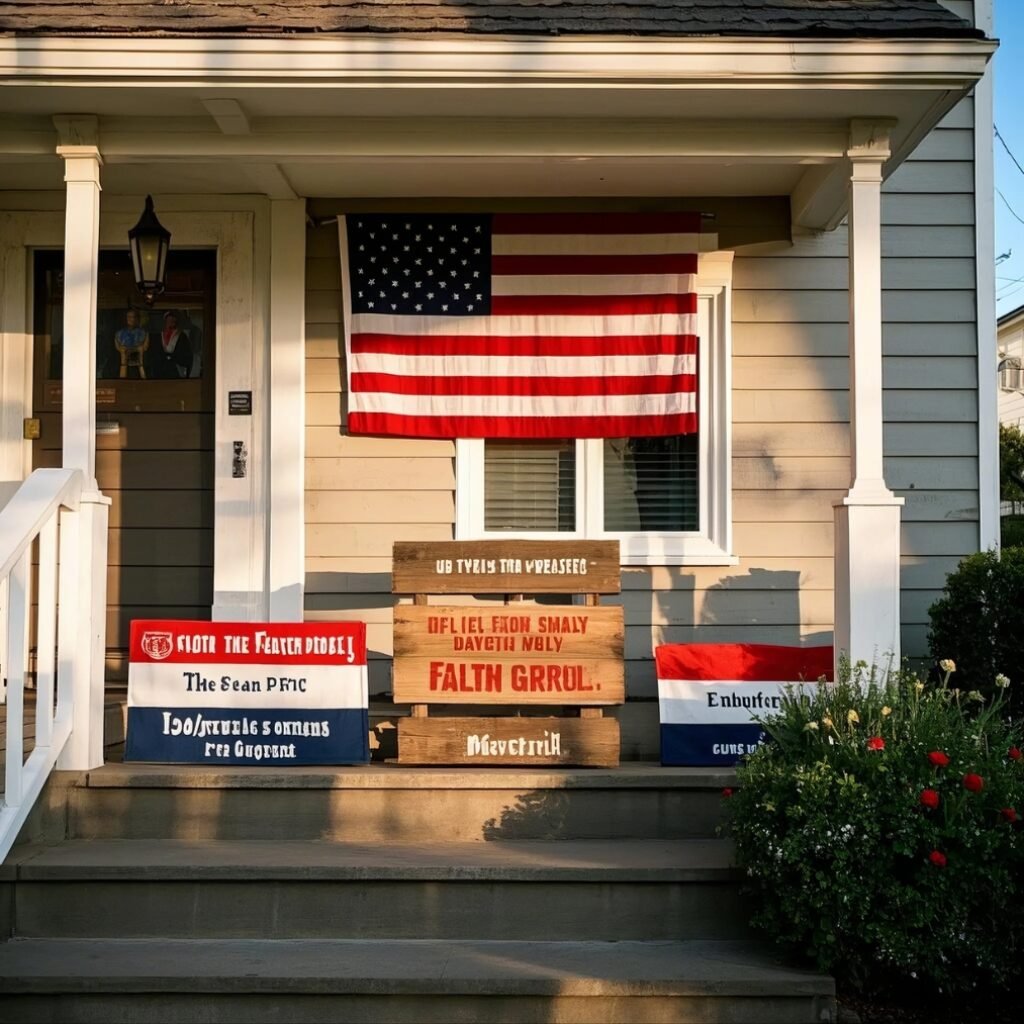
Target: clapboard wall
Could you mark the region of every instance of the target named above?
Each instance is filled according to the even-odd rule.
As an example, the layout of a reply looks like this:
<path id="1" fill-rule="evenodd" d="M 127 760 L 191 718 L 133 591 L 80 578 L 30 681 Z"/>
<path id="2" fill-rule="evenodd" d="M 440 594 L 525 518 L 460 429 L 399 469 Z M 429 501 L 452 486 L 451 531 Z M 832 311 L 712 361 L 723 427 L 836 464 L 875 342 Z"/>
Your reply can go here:
<path id="1" fill-rule="evenodd" d="M 655 693 L 652 652 L 656 643 L 679 641 L 831 642 L 833 618 L 833 504 L 849 485 L 849 414 L 847 342 L 847 233 L 844 227 L 830 234 L 800 237 L 769 255 L 737 256 L 734 273 L 733 443 L 735 567 L 624 569 L 628 694 L 648 698 Z M 902 525 L 904 653 L 914 656 L 926 653 L 927 610 L 958 560 L 978 546 L 978 490 L 973 165 L 973 102 L 968 98 L 954 110 L 885 186 L 883 245 L 886 473 L 891 486 L 906 499 Z M 453 443 L 345 436 L 338 245 L 336 228 L 310 229 L 307 250 L 307 314 L 306 617 L 367 620 L 371 655 L 371 693 L 388 690 L 391 637 L 390 551 L 394 540 L 445 540 L 453 538 L 455 468 Z"/>

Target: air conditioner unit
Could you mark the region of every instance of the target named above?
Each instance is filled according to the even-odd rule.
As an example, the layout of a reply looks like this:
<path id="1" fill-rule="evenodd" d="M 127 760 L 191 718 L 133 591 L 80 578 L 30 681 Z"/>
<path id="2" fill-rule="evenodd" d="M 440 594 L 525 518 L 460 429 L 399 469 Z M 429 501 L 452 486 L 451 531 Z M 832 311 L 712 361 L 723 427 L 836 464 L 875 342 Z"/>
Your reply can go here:
<path id="1" fill-rule="evenodd" d="M 1005 391 L 1011 391 L 1024 392 L 1024 369 L 1019 365 L 1014 365 L 1011 363 L 1002 367 L 1000 371 L 1000 388 Z"/>

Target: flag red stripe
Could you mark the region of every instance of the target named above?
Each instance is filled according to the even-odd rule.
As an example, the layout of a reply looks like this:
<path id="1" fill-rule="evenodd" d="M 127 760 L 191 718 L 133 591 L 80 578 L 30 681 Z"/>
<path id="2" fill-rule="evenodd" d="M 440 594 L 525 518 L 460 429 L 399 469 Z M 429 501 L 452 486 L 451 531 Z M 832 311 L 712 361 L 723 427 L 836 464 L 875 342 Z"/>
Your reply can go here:
<path id="1" fill-rule="evenodd" d="M 420 355 L 569 356 L 697 354 L 699 340 L 693 335 L 610 336 L 601 337 L 583 336 L 535 337 L 459 335 L 398 335 L 375 333 L 361 333 L 350 336 L 352 353 Z"/>
<path id="2" fill-rule="evenodd" d="M 352 413 L 347 418 L 348 433 L 449 439 L 454 438 L 589 438 L 655 436 L 695 433 L 698 428 L 697 413 L 686 413 L 668 416 L 514 417 L 413 416 L 385 413 Z"/>
<path id="3" fill-rule="evenodd" d="M 688 680 L 717 682 L 722 680 L 795 682 L 801 679 L 813 681 L 822 676 L 831 681 L 833 674 L 833 648 L 829 646 L 803 647 L 754 644 L 699 644 L 659 645 L 655 650 L 657 677 L 662 680 Z"/>
<path id="4" fill-rule="evenodd" d="M 494 235 L 509 234 L 592 234 L 599 235 L 632 234 L 701 233 L 701 215 L 697 213 L 674 213 L 660 212 L 643 214 L 631 213 L 524 214 L 495 214 L 492 219 L 492 230 Z"/>
<path id="5" fill-rule="evenodd" d="M 352 389 L 353 393 L 378 392 L 401 394 L 560 396 L 631 395 L 689 393 L 696 391 L 696 376 L 692 374 L 600 377 L 553 377 L 417 376 L 402 376 L 384 373 L 352 373 Z"/>
<path id="6" fill-rule="evenodd" d="M 492 272 L 496 275 L 536 276 L 551 275 L 649 275 L 673 274 L 690 275 L 697 273 L 697 254 L 670 254 L 616 255 L 494 255 L 491 262 Z"/>
<path id="7" fill-rule="evenodd" d="M 611 295 L 492 295 L 491 314 L 495 316 L 508 315 L 518 315 L 522 316 L 552 314 L 590 315 L 595 316 L 691 313 L 697 313 L 697 298 L 695 293 L 678 294 L 617 296 Z"/>

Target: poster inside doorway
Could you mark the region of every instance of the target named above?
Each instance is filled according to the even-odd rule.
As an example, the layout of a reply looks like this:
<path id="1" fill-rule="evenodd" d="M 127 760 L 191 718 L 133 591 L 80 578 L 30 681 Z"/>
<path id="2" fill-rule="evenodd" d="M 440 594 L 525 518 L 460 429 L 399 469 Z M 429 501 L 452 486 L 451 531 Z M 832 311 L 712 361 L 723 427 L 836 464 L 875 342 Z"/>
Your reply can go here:
<path id="1" fill-rule="evenodd" d="M 365 624 L 356 622 L 320 623 L 235 623 L 155 620 L 135 620 L 131 626 L 126 761 L 220 765 L 298 766 L 368 763 L 368 695 Z"/>

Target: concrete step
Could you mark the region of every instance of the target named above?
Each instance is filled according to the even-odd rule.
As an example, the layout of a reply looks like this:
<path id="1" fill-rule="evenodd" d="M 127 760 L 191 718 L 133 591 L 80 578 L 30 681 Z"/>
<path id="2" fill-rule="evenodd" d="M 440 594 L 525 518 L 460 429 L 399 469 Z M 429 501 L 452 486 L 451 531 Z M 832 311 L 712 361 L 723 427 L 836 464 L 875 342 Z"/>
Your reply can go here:
<path id="1" fill-rule="evenodd" d="M 721 789 L 736 782 L 732 769 L 664 768 L 657 764 L 631 763 L 612 769 L 411 769 L 386 764 L 327 769 L 225 768 L 109 764 L 72 780 L 67 789 L 66 835 L 70 838 L 109 839 L 316 839 L 361 842 L 450 842 L 504 839 L 672 839 L 714 837 L 722 816 Z"/>
<path id="2" fill-rule="evenodd" d="M 13 932 L 20 937 L 387 938 L 555 940 L 732 939 L 750 935 L 727 840 L 512 841 L 415 844 L 326 843 L 321 841 L 239 841 L 115 840 L 66 842 L 52 847 L 22 846 L 2 869 L 14 891 Z"/>
<path id="3" fill-rule="evenodd" d="M 534 1024 L 818 1024 L 835 1020 L 834 987 L 828 978 L 782 965 L 760 945 L 738 942 L 459 942 L 343 940 L 25 940 L 0 945 L 0 1021 L 24 1024 L 133 1024 L 141 1020 L 214 1024 L 302 1024 L 326 1021 L 387 1022 L 391 1024 L 475 1024 L 479 1022 Z"/>

